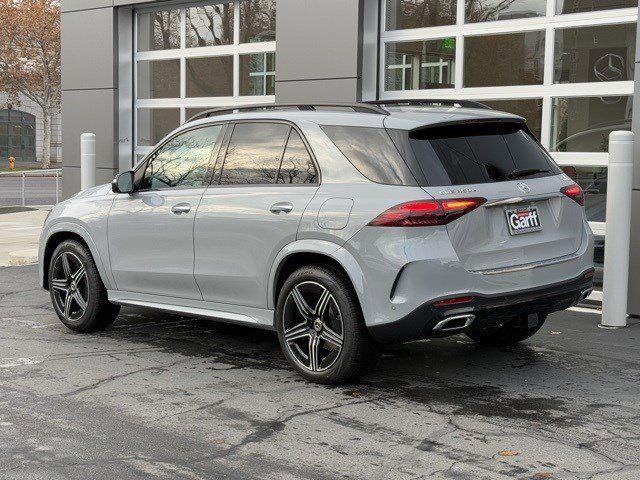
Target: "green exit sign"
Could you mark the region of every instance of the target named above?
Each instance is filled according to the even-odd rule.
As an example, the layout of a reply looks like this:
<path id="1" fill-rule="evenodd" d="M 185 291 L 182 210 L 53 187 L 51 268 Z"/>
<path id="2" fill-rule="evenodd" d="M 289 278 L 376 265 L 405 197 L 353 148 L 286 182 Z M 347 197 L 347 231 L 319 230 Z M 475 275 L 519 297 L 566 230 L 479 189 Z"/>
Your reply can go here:
<path id="1" fill-rule="evenodd" d="M 455 49 L 455 45 L 456 41 L 455 38 L 451 37 L 452 38 L 446 38 L 442 40 L 442 44 L 444 49 L 453 50 Z"/>

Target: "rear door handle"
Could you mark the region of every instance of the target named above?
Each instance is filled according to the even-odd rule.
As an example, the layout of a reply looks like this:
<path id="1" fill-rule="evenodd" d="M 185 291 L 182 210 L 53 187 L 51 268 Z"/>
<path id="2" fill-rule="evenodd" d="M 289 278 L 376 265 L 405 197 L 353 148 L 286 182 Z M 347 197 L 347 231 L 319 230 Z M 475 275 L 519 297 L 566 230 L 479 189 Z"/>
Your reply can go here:
<path id="1" fill-rule="evenodd" d="M 288 202 L 282 202 L 274 204 L 270 208 L 270 212 L 277 215 L 282 214 L 287 214 L 291 212 L 291 210 L 292 212 L 294 207 L 292 203 Z"/>
<path id="2" fill-rule="evenodd" d="M 181 203 L 174 205 L 171 209 L 172 213 L 177 214 L 175 215 L 180 215 L 189 213 L 191 209 L 191 205 L 188 203 Z"/>

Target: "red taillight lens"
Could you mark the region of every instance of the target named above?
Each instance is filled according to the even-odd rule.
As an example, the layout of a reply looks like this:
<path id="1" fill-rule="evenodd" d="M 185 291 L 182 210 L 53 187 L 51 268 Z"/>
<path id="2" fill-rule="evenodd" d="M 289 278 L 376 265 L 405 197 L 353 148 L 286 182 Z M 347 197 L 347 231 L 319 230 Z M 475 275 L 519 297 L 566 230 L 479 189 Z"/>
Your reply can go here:
<path id="1" fill-rule="evenodd" d="M 584 193 L 581 187 L 577 183 L 561 188 L 561 192 L 573 200 L 580 205 L 584 207 Z"/>
<path id="2" fill-rule="evenodd" d="M 468 296 L 465 296 L 461 297 L 457 297 L 441 300 L 434 303 L 435 306 L 447 306 L 454 305 L 462 303 L 467 303 L 472 301 L 474 297 Z"/>
<path id="3" fill-rule="evenodd" d="M 483 198 L 460 198 L 462 199 L 430 200 L 423 200 L 408 202 L 393 207 L 384 212 L 369 223 L 370 226 L 398 227 L 425 226 L 434 226 L 445 225 L 473 210 L 487 201 Z"/>

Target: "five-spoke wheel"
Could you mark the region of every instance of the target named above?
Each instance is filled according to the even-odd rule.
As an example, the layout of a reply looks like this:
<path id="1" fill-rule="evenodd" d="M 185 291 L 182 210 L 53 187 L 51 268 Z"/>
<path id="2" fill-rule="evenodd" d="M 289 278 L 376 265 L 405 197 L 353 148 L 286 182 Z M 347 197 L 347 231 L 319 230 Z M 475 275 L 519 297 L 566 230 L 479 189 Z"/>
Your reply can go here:
<path id="1" fill-rule="evenodd" d="M 305 281 L 299 283 L 292 288 L 285 302 L 284 309 L 284 338 L 289 351 L 302 367 L 314 372 L 322 371 L 331 367 L 339 357 L 343 344 L 343 326 L 341 313 L 335 299 L 328 289 L 315 281 Z"/>
<path id="2" fill-rule="evenodd" d="M 71 252 L 62 252 L 55 260 L 53 267 L 53 277 L 51 283 L 51 288 L 53 292 L 54 300 L 66 319 L 70 321 L 75 321 L 82 317 L 86 310 L 87 306 L 87 301 L 88 287 L 85 268 L 78 256 Z"/>
<path id="3" fill-rule="evenodd" d="M 306 378 L 315 382 L 333 384 L 354 379 L 367 372 L 377 361 L 380 355 L 379 349 L 366 329 L 357 297 L 349 280 L 342 272 L 332 267 L 321 265 L 309 265 L 298 269 L 289 275 L 279 293 L 276 311 L 276 326 L 282 348 L 287 359 Z"/>

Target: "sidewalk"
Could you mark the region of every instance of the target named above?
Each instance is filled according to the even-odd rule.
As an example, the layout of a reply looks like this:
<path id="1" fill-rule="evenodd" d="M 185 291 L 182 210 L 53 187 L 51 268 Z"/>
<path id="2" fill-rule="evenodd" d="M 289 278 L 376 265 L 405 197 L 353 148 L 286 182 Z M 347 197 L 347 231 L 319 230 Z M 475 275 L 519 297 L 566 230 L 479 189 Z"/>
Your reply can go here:
<path id="1" fill-rule="evenodd" d="M 49 209 L 38 209 L 14 212 L 22 208 L 10 208 L 0 207 L 0 266 L 15 265 L 21 265 L 37 262 L 38 244 L 40 232 L 46 216 Z"/>

